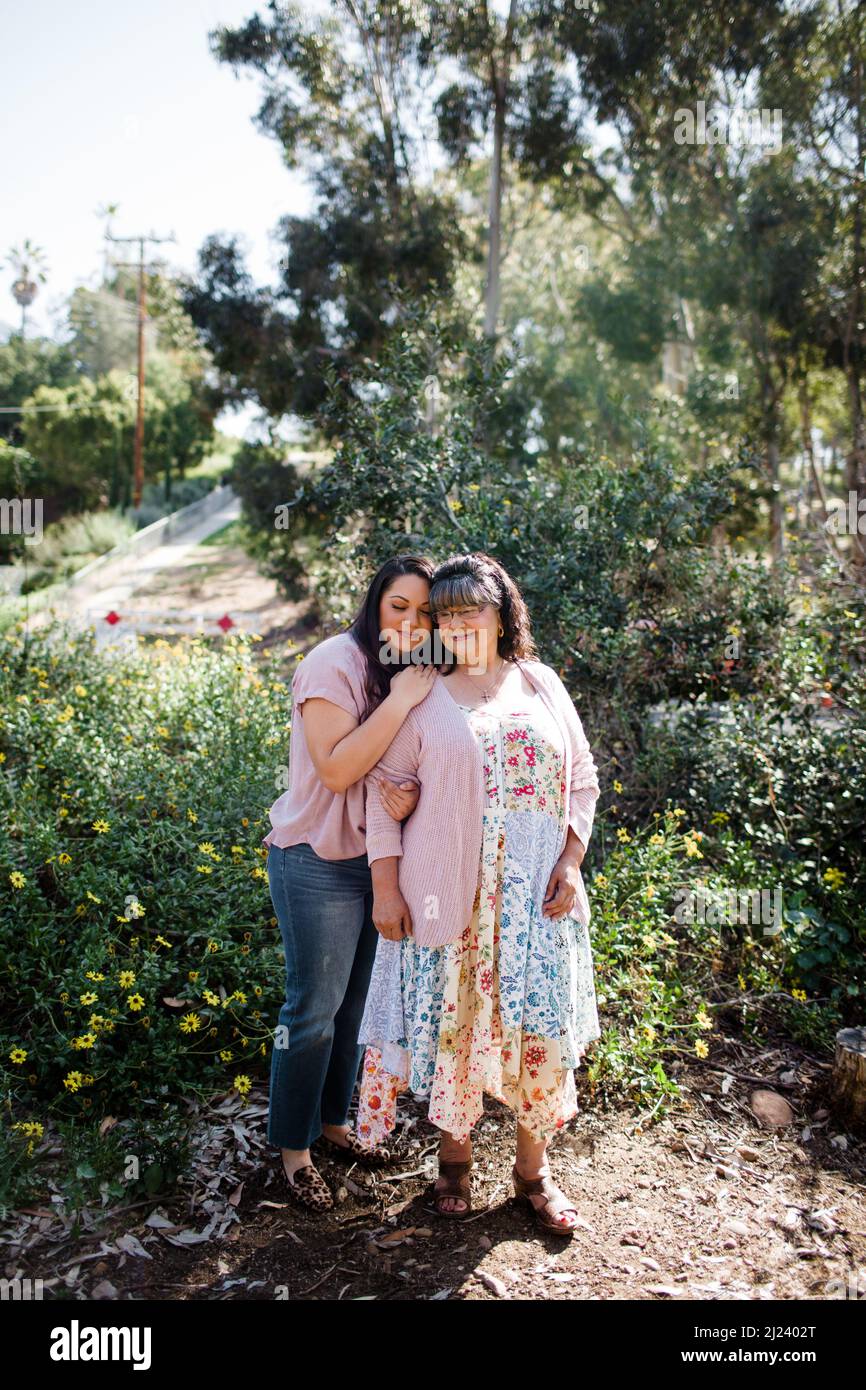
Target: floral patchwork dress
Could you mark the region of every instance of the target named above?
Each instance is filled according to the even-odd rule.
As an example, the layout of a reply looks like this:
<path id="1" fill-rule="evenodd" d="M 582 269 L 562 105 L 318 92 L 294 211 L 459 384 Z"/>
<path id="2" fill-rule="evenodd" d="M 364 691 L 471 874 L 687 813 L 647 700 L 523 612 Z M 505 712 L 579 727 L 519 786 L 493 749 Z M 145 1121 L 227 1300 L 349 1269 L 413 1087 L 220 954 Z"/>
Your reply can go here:
<path id="1" fill-rule="evenodd" d="M 479 881 L 472 917 L 460 939 L 438 946 L 418 946 L 412 938 L 392 942 L 380 937 L 358 1041 L 365 1045 L 356 1132 L 370 1148 L 382 1142 L 395 1125 L 397 1093 L 408 1088 L 418 1098 L 429 1098 L 428 1119 L 461 1141 L 483 1113 L 483 1092 L 507 1104 L 536 1139 L 546 1138 L 578 1112 L 573 1071 L 589 1043 L 600 1036 L 588 929 L 571 915 L 554 921 L 541 910 L 549 879 L 558 857 L 565 814 L 564 750 L 558 727 L 541 699 L 534 699 L 507 715 L 461 706 L 482 748 L 486 796 Z"/>

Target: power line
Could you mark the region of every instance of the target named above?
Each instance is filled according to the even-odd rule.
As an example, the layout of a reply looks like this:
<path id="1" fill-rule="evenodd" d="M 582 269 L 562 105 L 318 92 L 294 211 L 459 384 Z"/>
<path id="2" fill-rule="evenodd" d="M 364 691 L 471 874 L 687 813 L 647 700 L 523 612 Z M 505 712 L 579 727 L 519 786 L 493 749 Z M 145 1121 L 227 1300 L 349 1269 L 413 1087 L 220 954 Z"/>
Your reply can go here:
<path id="1" fill-rule="evenodd" d="M 63 411 L 89 408 L 93 405 L 93 401 L 80 401 L 82 402 L 51 405 L 31 405 L 27 404 L 16 406 L 0 406 L 0 414 L 30 411 Z"/>

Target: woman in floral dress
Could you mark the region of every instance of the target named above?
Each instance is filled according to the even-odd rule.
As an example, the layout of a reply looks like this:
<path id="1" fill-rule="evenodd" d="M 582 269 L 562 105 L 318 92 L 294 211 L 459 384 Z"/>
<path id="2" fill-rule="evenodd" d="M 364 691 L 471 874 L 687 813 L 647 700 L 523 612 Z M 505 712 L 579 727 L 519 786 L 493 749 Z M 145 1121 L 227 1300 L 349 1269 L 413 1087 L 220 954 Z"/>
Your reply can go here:
<path id="1" fill-rule="evenodd" d="M 411 936 L 389 935 L 392 924 L 406 917 L 395 860 L 372 863 L 375 899 L 373 917 L 381 936 L 358 1041 L 366 1045 L 356 1130 L 362 1142 L 376 1145 L 394 1128 L 397 1093 L 404 1088 L 429 1101 L 428 1118 L 443 1131 L 435 1204 L 443 1216 L 466 1216 L 470 1209 L 471 1129 L 483 1112 L 484 1092 L 509 1106 L 517 1116 L 517 1155 L 513 1176 L 516 1194 L 531 1203 L 542 1226 L 571 1235 L 578 1213 L 549 1177 L 547 1140 L 578 1112 L 574 1073 L 588 1044 L 600 1036 L 587 925 L 589 912 L 579 868 L 591 830 L 598 785 L 595 767 L 574 708 L 555 672 L 534 659 L 525 606 L 512 580 L 491 557 L 472 555 L 447 562 L 435 573 L 429 600 L 444 646 L 455 655 L 455 668 L 443 679 L 477 739 L 485 793 L 481 859 L 473 913 L 460 937 L 439 945 L 421 945 Z M 368 781 L 368 815 L 377 777 Z M 392 776 L 387 754 L 380 767 Z"/>

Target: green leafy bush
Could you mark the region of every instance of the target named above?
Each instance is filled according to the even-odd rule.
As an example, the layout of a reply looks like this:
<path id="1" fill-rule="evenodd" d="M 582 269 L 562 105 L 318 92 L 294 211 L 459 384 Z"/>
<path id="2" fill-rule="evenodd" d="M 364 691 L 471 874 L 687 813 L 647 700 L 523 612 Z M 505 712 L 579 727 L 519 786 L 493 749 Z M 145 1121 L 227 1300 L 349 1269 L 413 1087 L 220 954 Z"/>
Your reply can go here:
<path id="1" fill-rule="evenodd" d="M 0 640 L 0 870 L 6 903 L 0 935 L 0 1006 L 6 1106 L 17 1120 L 36 1121 L 140 1112 L 140 1105 L 237 1086 L 244 1091 L 254 1070 L 264 1074 L 271 1030 L 283 993 L 282 949 L 267 888 L 262 837 L 268 829 L 266 810 L 285 781 L 287 690 L 268 660 L 257 663 L 248 639 L 229 639 L 220 651 L 198 642 L 161 643 L 135 654 L 95 653 L 90 637 L 64 637 L 52 628 L 25 642 L 18 632 Z"/>
<path id="2" fill-rule="evenodd" d="M 613 831 L 608 821 L 598 827 L 595 859 L 603 868 L 587 878 L 592 914 L 592 939 L 602 1034 L 587 1059 L 590 1088 L 609 1099 L 625 1094 L 637 1103 L 658 1108 L 677 1092 L 674 1067 L 690 1058 L 711 1059 L 714 1037 L 734 1027 L 759 1042 L 778 1030 L 827 1048 L 844 1015 L 834 1003 L 810 998 L 801 958 L 802 905 L 783 900 L 778 922 L 763 919 L 747 899 L 754 891 L 775 889 L 775 878 L 745 845 L 737 845 L 723 827 L 706 832 L 688 827 L 685 808 L 676 806 L 653 818 L 652 824 L 634 835 L 624 825 Z"/>

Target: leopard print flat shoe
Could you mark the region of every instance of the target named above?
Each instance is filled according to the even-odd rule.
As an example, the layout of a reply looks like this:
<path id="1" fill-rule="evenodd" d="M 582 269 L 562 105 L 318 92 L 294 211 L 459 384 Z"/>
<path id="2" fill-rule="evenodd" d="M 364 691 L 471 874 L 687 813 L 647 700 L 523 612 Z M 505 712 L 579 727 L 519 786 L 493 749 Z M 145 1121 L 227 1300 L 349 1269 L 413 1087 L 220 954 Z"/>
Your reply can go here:
<path id="1" fill-rule="evenodd" d="M 335 1204 L 332 1192 L 316 1168 L 311 1164 L 297 1168 L 290 1179 L 280 1155 L 278 1160 L 279 1168 L 282 1173 L 286 1189 L 294 1202 L 308 1209 L 320 1212 L 333 1209 Z"/>
<path id="2" fill-rule="evenodd" d="M 395 1161 L 396 1156 L 388 1149 L 380 1146 L 370 1150 L 362 1144 L 355 1130 L 350 1129 L 346 1135 L 346 1144 L 342 1145 L 322 1134 L 316 1141 L 316 1146 L 330 1157 L 334 1157 L 344 1162 L 357 1162 L 363 1166 L 370 1167 L 385 1166 Z"/>

